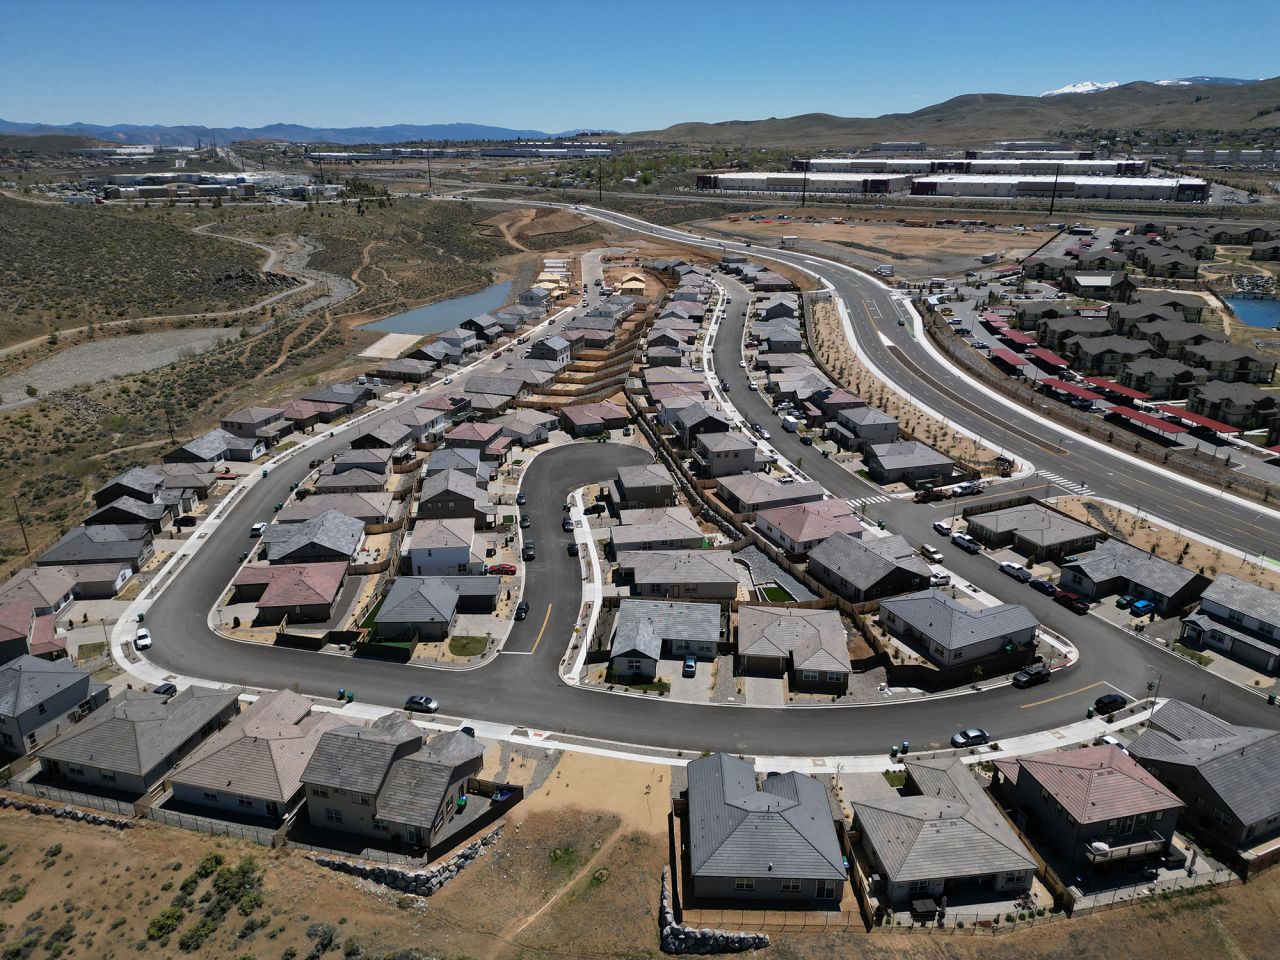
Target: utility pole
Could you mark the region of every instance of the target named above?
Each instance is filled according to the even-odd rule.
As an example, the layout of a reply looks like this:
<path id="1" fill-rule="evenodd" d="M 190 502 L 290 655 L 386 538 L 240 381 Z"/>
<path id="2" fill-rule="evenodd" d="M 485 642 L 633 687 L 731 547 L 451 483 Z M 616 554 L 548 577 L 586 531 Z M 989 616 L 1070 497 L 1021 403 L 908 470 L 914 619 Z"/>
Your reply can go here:
<path id="1" fill-rule="evenodd" d="M 1051 204 L 1047 215 L 1052 218 L 1056 201 L 1056 196 L 1058 185 L 1058 180 L 1061 170 L 1061 163 L 1055 167 L 1055 172 L 1051 197 Z"/>
<path id="2" fill-rule="evenodd" d="M 172 422 L 170 408 L 166 406 L 164 409 L 169 434 L 171 443 L 176 443 L 176 439 Z"/>
<path id="3" fill-rule="evenodd" d="M 29 557 L 30 551 L 29 543 L 25 527 L 25 521 L 21 511 L 17 496 L 14 494 L 12 498 L 21 531 L 26 553 Z"/>

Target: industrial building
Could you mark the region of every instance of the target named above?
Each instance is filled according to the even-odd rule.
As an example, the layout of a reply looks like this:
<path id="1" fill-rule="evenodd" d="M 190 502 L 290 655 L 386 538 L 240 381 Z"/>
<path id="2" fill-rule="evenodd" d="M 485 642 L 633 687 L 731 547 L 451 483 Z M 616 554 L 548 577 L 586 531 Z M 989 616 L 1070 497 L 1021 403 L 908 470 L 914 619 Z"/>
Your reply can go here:
<path id="1" fill-rule="evenodd" d="M 916 178 L 911 188 L 912 195 L 966 197 L 1028 198 L 1047 198 L 1051 197 L 1085 199 L 1194 202 L 1207 201 L 1209 188 L 1206 181 L 1196 178 L 1181 178 L 1073 176 L 1065 177 L 1043 176 L 1021 176 L 998 174 L 953 174 Z"/>
<path id="2" fill-rule="evenodd" d="M 793 159 L 791 170 L 825 174 L 899 172 L 921 175 L 942 174 L 1033 174 L 1091 176 L 1141 176 L 1148 173 L 1149 165 L 1147 160 L 1115 160 L 1036 158 L 944 158 L 940 159 L 843 157 L 833 158 Z"/>
<path id="3" fill-rule="evenodd" d="M 854 174 L 834 174 L 785 172 L 779 173 L 740 172 L 726 174 L 698 175 L 697 189 L 748 192 L 830 194 L 881 194 L 907 191 L 910 187 L 912 179 L 909 174 L 889 173 L 861 176 Z"/>

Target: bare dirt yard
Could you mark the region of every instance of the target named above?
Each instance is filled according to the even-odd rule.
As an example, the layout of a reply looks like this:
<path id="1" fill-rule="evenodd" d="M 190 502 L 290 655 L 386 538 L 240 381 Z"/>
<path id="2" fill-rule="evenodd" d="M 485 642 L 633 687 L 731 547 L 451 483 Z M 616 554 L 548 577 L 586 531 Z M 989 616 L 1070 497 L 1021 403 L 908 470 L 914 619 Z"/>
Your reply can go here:
<path id="1" fill-rule="evenodd" d="M 1052 501 L 1055 508 L 1111 535 L 1119 537 L 1141 549 L 1154 552 L 1160 556 L 1211 577 L 1226 573 L 1273 590 L 1280 590 L 1280 570 L 1243 560 L 1231 554 L 1224 553 L 1146 517 L 1108 505 L 1087 497 L 1062 497 Z"/>

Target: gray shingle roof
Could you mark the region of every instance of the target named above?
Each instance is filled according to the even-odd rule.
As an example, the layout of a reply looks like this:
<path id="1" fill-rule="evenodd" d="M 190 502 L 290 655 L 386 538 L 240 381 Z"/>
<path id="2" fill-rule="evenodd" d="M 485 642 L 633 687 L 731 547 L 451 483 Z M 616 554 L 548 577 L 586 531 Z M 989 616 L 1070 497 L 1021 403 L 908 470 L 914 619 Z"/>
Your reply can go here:
<path id="1" fill-rule="evenodd" d="M 1073 541 L 1090 536 L 1101 536 L 1097 530 L 1037 504 L 1029 504 L 976 515 L 969 518 L 969 526 L 983 528 L 993 533 L 1016 531 L 1020 537 L 1039 546 L 1045 546 Z"/>
<path id="2" fill-rule="evenodd" d="M 219 428 L 215 428 L 183 445 L 177 449 L 187 452 L 201 461 L 211 461 L 225 455 L 226 451 L 231 448 L 233 442 L 236 438 L 228 432 Z"/>
<path id="3" fill-rule="evenodd" d="M 901 797 L 856 799 L 851 801 L 866 844 L 870 845 L 892 884 L 1036 869 L 1036 862 L 958 758 L 927 761 L 907 761 L 905 768 L 923 795 Z"/>
<path id="4" fill-rule="evenodd" d="M 41 565 L 95 563 L 110 561 L 135 562 L 147 546 L 148 525 L 144 524 L 79 526 L 72 528 L 52 547 L 39 556 L 38 561 Z"/>
<path id="5" fill-rule="evenodd" d="M 170 779 L 174 782 L 212 790 L 229 790 L 242 795 L 279 802 L 288 802 L 301 787 L 301 776 L 323 732 L 345 725 L 344 721 L 334 713 L 311 714 L 311 702 L 286 688 L 263 695 L 243 710 L 240 715 L 191 754 Z"/>
<path id="6" fill-rule="evenodd" d="M 721 611 L 717 604 L 622 599 L 616 621 L 616 631 L 611 654 L 615 656 L 634 650 L 656 659 L 661 656 L 662 641 L 673 640 L 708 641 L 718 643 L 720 636 Z"/>
<path id="7" fill-rule="evenodd" d="M 837 574 L 857 588 L 864 590 L 871 587 L 896 569 L 901 568 L 925 577 L 930 576 L 931 570 L 913 547 L 901 536 L 892 536 L 863 541 L 844 533 L 837 533 L 825 540 L 809 552 L 810 564 L 816 563 Z"/>
<path id="8" fill-rule="evenodd" d="M 313 752 L 301 776 L 302 783 L 331 788 L 351 790 L 372 795 L 378 792 L 393 761 L 417 749 L 422 741 L 421 731 L 413 724 L 395 714 L 386 714 L 368 727 L 347 724 L 325 732 Z"/>
<path id="9" fill-rule="evenodd" d="M 63 690 L 81 685 L 86 691 L 82 699 L 87 699 L 89 675 L 65 659 L 50 661 L 24 654 L 0 666 L 0 716 L 15 717 L 45 702 Z"/>
<path id="10" fill-rule="evenodd" d="M 1280 593 L 1227 574 L 1220 574 L 1202 594 L 1202 600 L 1211 601 L 1274 626 L 1280 626 Z"/>
<path id="11" fill-rule="evenodd" d="M 796 669 L 849 672 L 851 668 L 847 650 L 847 632 L 837 611 L 743 606 L 738 609 L 738 652 L 740 656 L 761 656 L 791 658 Z"/>
<path id="12" fill-rule="evenodd" d="M 1083 555 L 1063 568 L 1078 570 L 1096 584 L 1121 577 L 1166 597 L 1172 597 L 1198 575 L 1195 571 L 1148 553 L 1120 540 L 1110 539 L 1099 544 L 1094 550 Z"/>
<path id="13" fill-rule="evenodd" d="M 365 525 L 363 521 L 332 510 L 327 511 L 298 524 L 270 524 L 263 535 L 267 558 L 272 562 L 286 558 L 298 550 L 313 544 L 321 546 L 348 558 L 354 555 L 364 535 Z"/>
<path id="14" fill-rule="evenodd" d="M 141 690 L 126 690 L 68 730 L 38 752 L 40 757 L 72 764 L 82 764 L 143 777 L 163 762 L 178 748 L 236 700 L 236 693 L 192 686 L 167 699 Z"/>
<path id="15" fill-rule="evenodd" d="M 870 455 L 886 469 L 898 469 L 922 466 L 947 466 L 953 463 L 951 459 L 926 444 L 916 441 L 898 441 L 894 443 L 870 445 Z"/>
<path id="16" fill-rule="evenodd" d="M 376 814 L 381 819 L 428 828 L 432 826 L 450 785 L 476 769 L 484 751 L 482 746 L 471 737 L 457 730 L 432 737 L 421 750 L 397 760 L 392 764 L 376 800 Z"/>
<path id="17" fill-rule="evenodd" d="M 393 584 L 376 616 L 377 623 L 450 623 L 460 596 L 497 595 L 501 587 L 500 578 L 485 576 L 425 577 L 401 576 Z"/>
<path id="18" fill-rule="evenodd" d="M 1255 824 L 1280 814 L 1280 731 L 1231 725 L 1188 704 L 1170 700 L 1156 711 L 1150 727 L 1129 745 L 1130 754 L 1140 762 L 1149 760 L 1195 768 L 1223 802 L 1242 823 Z"/>
<path id="19" fill-rule="evenodd" d="M 636 466 L 623 466 L 618 468 L 618 478 L 624 490 L 651 487 L 674 487 L 674 480 L 670 472 L 662 465 L 655 463 Z"/>
<path id="20" fill-rule="evenodd" d="M 818 780 L 793 772 L 766 779 L 762 790 L 757 787 L 754 765 L 727 754 L 713 754 L 688 763 L 686 770 L 688 781 L 688 828 L 693 876 L 697 877 L 755 877 L 771 875 L 786 878 L 844 880 L 845 872 L 825 787 Z"/>
<path id="21" fill-rule="evenodd" d="M 667 551 L 627 551 L 618 555 L 618 564 L 625 569 L 633 569 L 636 584 L 700 584 L 735 583 L 739 581 L 737 570 L 729 550 L 671 550 Z"/>
<path id="22" fill-rule="evenodd" d="M 948 650 L 955 650 L 1039 626 L 1036 618 L 1026 607 L 1016 604 L 1000 604 L 975 610 L 960 603 L 936 588 L 881 601 L 881 611 L 887 610 L 929 639 Z"/>

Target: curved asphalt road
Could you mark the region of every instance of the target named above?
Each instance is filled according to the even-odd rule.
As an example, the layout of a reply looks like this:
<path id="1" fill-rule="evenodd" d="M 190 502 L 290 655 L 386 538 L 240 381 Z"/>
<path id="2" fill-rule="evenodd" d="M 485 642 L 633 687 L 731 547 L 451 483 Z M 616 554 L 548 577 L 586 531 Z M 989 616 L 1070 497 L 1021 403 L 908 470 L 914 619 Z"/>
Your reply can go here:
<path id="1" fill-rule="evenodd" d="M 1001 576 L 989 559 L 951 551 L 947 566 L 986 590 L 1026 604 L 1049 626 L 1069 636 L 1082 649 L 1081 663 L 1057 674 L 1052 684 L 1024 691 L 1003 687 L 976 695 L 882 704 L 871 707 L 770 708 L 678 703 L 618 695 L 562 684 L 556 672 L 581 600 L 577 562 L 564 554 L 560 507 L 570 489 L 611 478 L 618 465 L 648 459 L 638 448 L 612 444 L 578 444 L 546 451 L 535 458 L 522 479 L 540 558 L 529 566 L 526 594 L 532 613 L 511 634 L 509 652 L 482 669 L 445 671 L 240 643 L 210 631 L 205 617 L 234 573 L 252 522 L 270 519 L 272 506 L 307 472 L 305 460 L 338 452 L 347 440 L 334 437 L 277 466 L 234 505 L 203 547 L 187 561 L 146 613 L 156 641 L 148 657 L 159 666 L 187 676 L 265 687 L 297 686 L 307 693 L 333 696 L 340 685 L 355 690 L 359 700 L 399 707 L 408 694 L 427 692 L 441 700 L 444 714 L 641 745 L 773 755 L 831 756 L 880 751 L 905 738 L 919 749 L 940 746 L 960 726 L 983 725 L 1000 739 L 1075 722 L 1109 683 L 1135 697 L 1159 674 L 1160 694 L 1200 703 L 1234 722 L 1272 726 L 1277 714 L 1265 701 L 1092 617 L 1077 617 Z M 736 361 L 745 297 L 735 290 L 735 303 L 721 328 L 715 350 L 717 371 L 735 387 L 733 399 L 751 420 L 757 395 L 747 393 Z M 917 541 L 933 540 L 927 524 L 947 512 L 897 502 L 882 505 L 896 530 Z M 864 482 L 809 451 L 802 468 L 842 498 L 866 495 Z M 939 408 L 990 433 L 990 418 L 1017 420 L 982 408 L 980 400 L 957 403 L 947 394 L 935 393 Z M 877 296 L 884 316 L 897 308 L 877 286 L 845 279 L 841 271 L 819 265 L 843 297 Z M 807 453 L 796 438 L 772 429 L 779 450 L 794 462 Z M 1276 531 L 1255 531 L 1265 540 L 1275 540 Z M 1118 487 L 1117 499 L 1132 492 Z"/>

